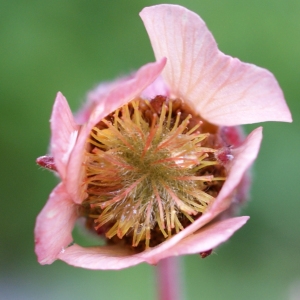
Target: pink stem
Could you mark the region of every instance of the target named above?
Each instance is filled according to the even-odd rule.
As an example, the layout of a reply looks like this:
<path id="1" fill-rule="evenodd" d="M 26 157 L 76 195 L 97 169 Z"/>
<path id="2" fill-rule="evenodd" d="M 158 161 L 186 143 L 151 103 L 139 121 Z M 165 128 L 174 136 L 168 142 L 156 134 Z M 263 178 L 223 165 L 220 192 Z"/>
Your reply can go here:
<path id="1" fill-rule="evenodd" d="M 180 276 L 180 268 L 179 259 L 176 257 L 170 257 L 160 261 L 157 266 L 157 281 L 159 300 L 181 300 L 181 295 L 182 289 L 181 291 Z"/>

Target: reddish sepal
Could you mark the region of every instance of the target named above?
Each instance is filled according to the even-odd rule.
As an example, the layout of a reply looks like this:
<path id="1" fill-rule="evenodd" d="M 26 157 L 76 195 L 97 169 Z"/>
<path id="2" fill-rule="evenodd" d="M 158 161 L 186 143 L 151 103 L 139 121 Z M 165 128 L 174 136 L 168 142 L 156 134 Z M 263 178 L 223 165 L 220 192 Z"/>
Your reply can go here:
<path id="1" fill-rule="evenodd" d="M 56 171 L 57 173 L 57 169 L 54 162 L 54 158 L 51 156 L 41 156 L 36 159 L 36 163 L 42 167 L 47 169 L 49 170 Z"/>
<path id="2" fill-rule="evenodd" d="M 215 152 L 215 157 L 220 163 L 224 165 L 230 162 L 234 157 L 231 152 L 231 147 L 224 147 Z"/>
<path id="3" fill-rule="evenodd" d="M 241 127 L 237 126 L 228 126 L 230 127 L 224 126 L 226 127 L 221 127 L 220 133 L 221 137 L 227 146 L 232 145 L 230 146 L 237 147 L 242 143 L 244 139 L 244 135 L 242 130 Z"/>
<path id="4" fill-rule="evenodd" d="M 201 258 L 205 258 L 210 255 L 211 255 L 211 254 L 213 250 L 214 249 L 212 249 L 202 252 L 200 252 L 200 254 Z"/>

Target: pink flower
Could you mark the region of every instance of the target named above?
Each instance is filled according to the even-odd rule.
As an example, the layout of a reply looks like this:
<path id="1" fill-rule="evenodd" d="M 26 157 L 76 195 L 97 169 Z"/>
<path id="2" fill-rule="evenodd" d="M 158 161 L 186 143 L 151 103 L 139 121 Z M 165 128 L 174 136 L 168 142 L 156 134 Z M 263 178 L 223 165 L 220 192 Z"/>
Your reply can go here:
<path id="1" fill-rule="evenodd" d="M 40 264 L 50 264 L 58 258 L 74 266 L 92 269 L 121 269 L 144 262 L 155 264 L 160 260 L 167 257 L 195 253 L 206 253 L 228 239 L 237 230 L 246 223 L 249 217 L 231 217 L 224 212 L 229 210 L 242 192 L 246 180 L 245 173 L 257 156 L 262 138 L 262 127 L 257 128 L 243 142 L 237 127 L 229 127 L 243 124 L 267 121 L 280 121 L 291 122 L 291 116 L 281 90 L 272 74 L 266 70 L 240 61 L 220 52 L 213 37 L 200 17 L 184 8 L 176 5 L 159 5 L 144 9 L 140 14 L 148 32 L 157 61 L 144 66 L 131 76 L 114 82 L 101 85 L 90 93 L 87 105 L 74 117 L 62 93 L 57 94 L 51 118 L 51 155 L 37 159 L 39 164 L 57 171 L 61 181 L 51 194 L 46 205 L 38 216 L 35 229 L 35 250 Z M 134 252 L 128 247 L 122 247 L 120 243 L 113 245 L 89 247 L 85 248 L 73 243 L 72 230 L 79 216 L 82 204 L 88 196 L 87 169 L 87 142 L 94 127 L 110 114 L 134 99 L 152 99 L 159 95 L 163 95 L 165 99 L 180 99 L 190 107 L 195 115 L 199 115 L 207 126 L 211 126 L 220 140 L 234 148 L 222 147 L 214 154 L 227 171 L 226 180 L 215 199 L 210 203 L 205 211 L 189 225 L 161 243 L 140 252 Z M 174 196 L 174 191 L 166 187 L 178 207 L 183 207 L 183 211 L 187 212 L 189 208 Z"/>

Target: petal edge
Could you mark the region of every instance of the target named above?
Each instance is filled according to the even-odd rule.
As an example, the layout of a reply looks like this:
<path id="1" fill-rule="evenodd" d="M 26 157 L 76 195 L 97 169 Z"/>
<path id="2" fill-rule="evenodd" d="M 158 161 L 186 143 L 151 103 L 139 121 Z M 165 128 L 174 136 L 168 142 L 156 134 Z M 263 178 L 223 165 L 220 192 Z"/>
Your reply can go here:
<path id="1" fill-rule="evenodd" d="M 63 181 L 66 176 L 66 170 L 70 155 L 72 151 L 76 141 L 79 128 L 74 119 L 66 98 L 61 94 L 63 93 L 58 92 L 55 101 L 50 121 L 51 123 L 51 153 L 54 157 L 55 165 Z"/>
<path id="2" fill-rule="evenodd" d="M 73 241 L 72 232 L 77 216 L 75 205 L 71 202 L 63 184 L 61 182 L 52 192 L 46 204 L 40 213 L 37 218 L 34 232 L 35 236 L 35 250 L 40 264 L 52 264 L 57 258 L 59 253 Z"/>
<path id="3" fill-rule="evenodd" d="M 214 124 L 231 126 L 266 121 L 280 121 L 291 122 L 292 118 L 279 85 L 273 75 L 268 71 L 250 64 L 244 63 L 237 59 L 226 55 L 219 51 L 216 43 L 205 23 L 197 14 L 177 5 L 165 4 L 144 8 L 140 14 L 149 36 L 156 58 L 167 57 L 168 61 L 163 76 L 168 84 L 173 96 L 182 98 L 205 119 Z"/>

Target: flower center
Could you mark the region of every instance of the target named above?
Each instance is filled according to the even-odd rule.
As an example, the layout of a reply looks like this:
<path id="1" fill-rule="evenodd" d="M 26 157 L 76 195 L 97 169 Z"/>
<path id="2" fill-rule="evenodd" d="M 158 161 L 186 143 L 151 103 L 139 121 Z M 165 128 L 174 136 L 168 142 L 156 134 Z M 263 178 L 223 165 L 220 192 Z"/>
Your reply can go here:
<path id="1" fill-rule="evenodd" d="M 172 100 L 162 96 L 157 96 L 150 101 L 139 99 L 134 100 L 109 115 L 98 123 L 92 130 L 88 140 L 90 151 L 86 153 L 86 180 L 88 197 L 82 204 L 81 211 L 83 215 L 87 217 L 88 223 L 97 233 L 106 237 L 109 243 L 120 243 L 128 245 L 140 251 L 157 245 L 184 229 L 202 214 L 220 190 L 225 179 L 226 172 L 224 167 L 218 163 L 214 154 L 220 146 L 214 134 L 204 133 L 202 128 L 214 127 L 203 124 L 199 117 L 192 114 L 180 99 Z"/>

